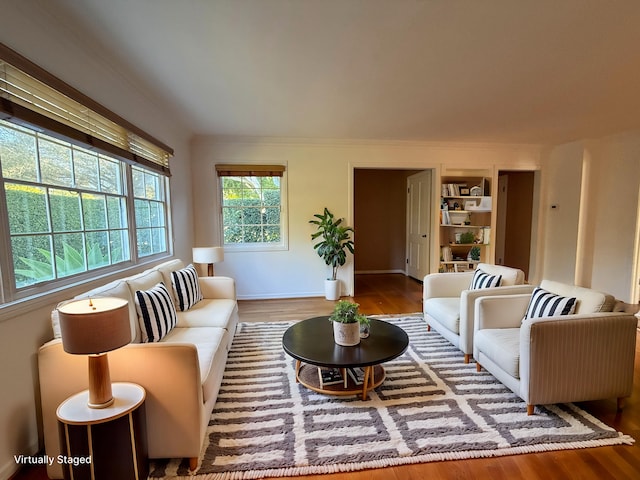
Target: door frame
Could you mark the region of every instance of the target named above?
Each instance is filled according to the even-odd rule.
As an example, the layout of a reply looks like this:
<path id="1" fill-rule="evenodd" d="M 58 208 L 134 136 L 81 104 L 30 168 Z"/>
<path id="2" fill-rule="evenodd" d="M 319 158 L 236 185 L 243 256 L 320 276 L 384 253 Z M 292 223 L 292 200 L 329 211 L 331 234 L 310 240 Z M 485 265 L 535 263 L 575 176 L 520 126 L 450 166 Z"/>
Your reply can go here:
<path id="1" fill-rule="evenodd" d="M 372 161 L 357 161 L 348 163 L 348 216 L 347 220 L 348 224 L 353 224 L 354 216 L 355 190 L 354 185 L 356 169 L 397 170 L 431 170 L 432 174 L 431 182 L 432 186 L 431 191 L 431 197 L 432 205 L 438 205 L 439 199 L 435 181 L 440 178 L 441 172 L 441 164 L 433 163 L 426 161 L 402 161 L 395 164 L 383 163 Z M 439 249 L 434 247 L 433 243 L 436 236 L 433 232 L 436 232 L 438 227 L 436 223 L 438 216 L 432 214 L 431 223 L 431 252 L 430 267 L 432 272 L 439 259 L 437 255 Z M 355 288 L 355 270 L 352 264 L 351 269 L 351 277 L 347 295 L 353 296 Z M 354 234 L 354 239 L 357 247 L 357 239 Z"/>

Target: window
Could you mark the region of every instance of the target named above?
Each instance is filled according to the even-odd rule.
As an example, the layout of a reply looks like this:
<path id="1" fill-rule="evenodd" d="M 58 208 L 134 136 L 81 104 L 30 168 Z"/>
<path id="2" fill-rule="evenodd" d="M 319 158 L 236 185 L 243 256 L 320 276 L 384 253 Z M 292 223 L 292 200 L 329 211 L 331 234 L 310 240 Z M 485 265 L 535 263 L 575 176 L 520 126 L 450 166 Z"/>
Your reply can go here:
<path id="1" fill-rule="evenodd" d="M 286 248 L 286 213 L 284 207 L 284 166 L 258 166 L 218 165 L 216 167 L 220 180 L 223 242 L 226 247 L 251 248 L 257 246 L 261 248 Z"/>
<path id="2" fill-rule="evenodd" d="M 169 252 L 168 188 L 169 160 L 173 153 L 172 149 L 7 47 L 0 43 L 0 223 L 0 303 L 28 297 L 95 276 L 95 271 L 113 271 Z"/>
<path id="3" fill-rule="evenodd" d="M 53 281 L 132 260 L 126 184 L 127 171 L 132 171 L 135 208 L 134 228 L 137 236 L 137 255 L 141 257 L 167 252 L 167 238 L 164 177 L 139 167 L 129 167 L 122 161 L 4 121 L 0 121 L 0 162 L 9 229 L 9 240 L 15 289 L 19 290 L 39 283 Z"/>
<path id="4" fill-rule="evenodd" d="M 167 237 L 164 178 L 157 173 L 146 171 L 141 168 L 133 167 L 132 171 L 137 245 L 138 256 L 143 257 L 167 251 Z"/>

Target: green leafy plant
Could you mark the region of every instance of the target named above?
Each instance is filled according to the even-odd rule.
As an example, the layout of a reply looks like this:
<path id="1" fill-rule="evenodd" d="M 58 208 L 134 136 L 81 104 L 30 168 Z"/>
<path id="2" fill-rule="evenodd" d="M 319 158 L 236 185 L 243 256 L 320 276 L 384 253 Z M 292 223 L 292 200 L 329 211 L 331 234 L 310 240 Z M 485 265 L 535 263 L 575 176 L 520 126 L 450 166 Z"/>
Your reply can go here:
<path id="1" fill-rule="evenodd" d="M 472 231 L 468 231 L 463 233 L 462 233 L 460 237 L 460 243 L 463 244 L 471 244 L 475 243 L 475 235 Z"/>
<path id="2" fill-rule="evenodd" d="M 359 304 L 344 300 L 341 300 L 335 305 L 334 310 L 329 319 L 329 320 L 340 323 L 358 323 L 368 325 L 370 324 L 370 319 L 359 312 Z"/>
<path id="3" fill-rule="evenodd" d="M 331 280 L 336 280 L 338 268 L 346 263 L 346 254 L 347 250 L 353 254 L 354 252 L 354 244 L 350 237 L 353 230 L 351 227 L 342 225 L 343 218 L 335 219 L 334 215 L 325 207 L 323 214 L 315 214 L 313 219 L 308 222 L 317 226 L 317 231 L 310 236 L 312 240 L 320 239 L 321 241 L 317 243 L 313 246 L 317 253 L 324 261 L 326 265 L 332 267 L 332 275 Z"/>
<path id="4" fill-rule="evenodd" d="M 469 252 L 469 256 L 472 260 L 477 261 L 481 260 L 480 259 L 481 252 L 480 248 L 481 247 L 475 246 L 471 248 Z"/>

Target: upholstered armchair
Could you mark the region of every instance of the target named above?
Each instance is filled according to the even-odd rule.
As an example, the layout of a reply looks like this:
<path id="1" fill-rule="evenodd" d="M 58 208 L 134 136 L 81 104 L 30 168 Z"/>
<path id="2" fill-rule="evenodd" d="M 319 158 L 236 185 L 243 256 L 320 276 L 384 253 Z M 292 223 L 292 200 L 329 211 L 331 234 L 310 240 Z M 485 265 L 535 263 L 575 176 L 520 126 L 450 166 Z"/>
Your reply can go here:
<path id="1" fill-rule="evenodd" d="M 483 367 L 526 402 L 528 415 L 533 414 L 535 405 L 542 405 L 613 398 L 618 399 L 618 409 L 622 409 L 624 398 L 632 393 L 637 319 L 632 313 L 612 312 L 615 302 L 612 296 L 590 289 L 544 280 L 534 294 L 482 297 L 476 300 L 475 309 L 474 355 L 478 371 Z"/>
<path id="2" fill-rule="evenodd" d="M 503 266 L 480 263 L 474 272 L 436 273 L 425 276 L 423 284 L 423 305 L 424 317 L 429 329 L 433 328 L 465 354 L 465 363 L 468 363 L 473 352 L 474 301 L 478 297 L 492 295 L 529 293 L 533 290 L 532 286 L 524 285 L 524 272 L 519 269 Z M 481 271 L 492 277 L 501 277 L 499 286 L 487 288 L 483 285 L 476 285 L 481 288 L 471 289 L 473 279 Z"/>

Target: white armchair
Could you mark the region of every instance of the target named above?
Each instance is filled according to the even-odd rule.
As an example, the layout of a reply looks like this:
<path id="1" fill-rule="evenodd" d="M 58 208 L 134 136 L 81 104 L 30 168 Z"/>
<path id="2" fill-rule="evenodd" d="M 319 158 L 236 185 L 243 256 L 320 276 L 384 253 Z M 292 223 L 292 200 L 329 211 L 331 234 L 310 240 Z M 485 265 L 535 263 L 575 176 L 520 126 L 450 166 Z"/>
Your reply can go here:
<path id="1" fill-rule="evenodd" d="M 612 312 L 615 301 L 612 296 L 592 290 L 544 280 L 539 287 L 558 295 L 577 298 L 575 314 L 523 319 L 530 303 L 531 294 L 483 297 L 476 301 L 474 354 L 479 372 L 483 367 L 526 402 L 528 415 L 533 414 L 535 405 L 540 405 L 617 398 L 618 408 L 622 409 L 624 398 L 632 393 L 637 319 L 632 313 Z"/>
<path id="2" fill-rule="evenodd" d="M 473 352 L 474 301 L 481 296 L 508 294 L 530 293 L 534 288 L 529 285 L 524 285 L 524 274 L 523 270 L 502 266 L 479 263 L 477 269 L 489 274 L 502 276 L 501 286 L 492 288 L 486 288 L 471 290 L 470 286 L 475 272 L 440 273 L 430 274 L 424 277 L 423 288 L 423 306 L 424 316 L 428 329 L 433 328 L 465 354 L 465 363 L 468 363 Z"/>

